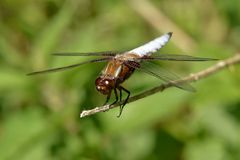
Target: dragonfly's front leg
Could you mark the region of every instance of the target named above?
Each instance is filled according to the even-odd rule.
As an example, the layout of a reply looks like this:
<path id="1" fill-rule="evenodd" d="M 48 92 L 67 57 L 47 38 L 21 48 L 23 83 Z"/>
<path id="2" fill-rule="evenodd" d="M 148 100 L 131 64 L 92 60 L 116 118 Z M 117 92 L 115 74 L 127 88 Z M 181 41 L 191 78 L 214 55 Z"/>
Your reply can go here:
<path id="1" fill-rule="evenodd" d="M 108 102 L 111 96 L 111 91 L 107 96 L 105 103 L 102 105 L 106 105 Z"/>
<path id="2" fill-rule="evenodd" d="M 118 102 L 118 96 L 116 88 L 114 90 L 115 98 L 116 98 L 114 102 L 109 105 L 109 106 L 113 105 Z M 103 104 L 106 105 L 107 104 L 111 96 L 111 91 L 107 96 L 106 102 Z"/>
<path id="3" fill-rule="evenodd" d="M 114 102 L 111 104 L 109 105 L 112 105 L 118 102 L 118 96 L 116 88 L 114 90 L 115 98 L 116 98 Z M 104 104 L 102 105 L 106 105 L 108 102 L 111 96 L 111 91 L 107 96 L 107 98 Z"/>

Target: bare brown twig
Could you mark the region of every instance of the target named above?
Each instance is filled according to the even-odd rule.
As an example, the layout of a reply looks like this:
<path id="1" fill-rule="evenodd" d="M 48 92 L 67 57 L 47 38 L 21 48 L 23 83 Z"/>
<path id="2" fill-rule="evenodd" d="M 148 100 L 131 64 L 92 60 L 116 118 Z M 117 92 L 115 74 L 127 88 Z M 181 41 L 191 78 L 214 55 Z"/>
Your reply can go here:
<path id="1" fill-rule="evenodd" d="M 193 82 L 198 80 L 209 76 L 227 67 L 235 64 L 240 63 L 240 53 L 238 53 L 233 56 L 227 59 L 220 61 L 214 65 L 206 69 L 196 73 L 191 74 L 180 81 L 179 80 L 180 83 L 187 82 Z M 149 96 L 158 92 L 161 92 L 166 89 L 174 86 L 173 83 L 166 83 L 168 84 L 163 84 L 154 88 L 148 90 L 144 92 L 134 96 L 130 98 L 129 99 L 127 103 L 133 102 L 142 98 Z M 123 101 L 122 101 L 112 105 L 107 105 L 99 107 L 89 110 L 85 110 L 80 113 L 80 118 L 101 112 L 106 111 L 108 110 L 116 107 L 123 103 Z"/>

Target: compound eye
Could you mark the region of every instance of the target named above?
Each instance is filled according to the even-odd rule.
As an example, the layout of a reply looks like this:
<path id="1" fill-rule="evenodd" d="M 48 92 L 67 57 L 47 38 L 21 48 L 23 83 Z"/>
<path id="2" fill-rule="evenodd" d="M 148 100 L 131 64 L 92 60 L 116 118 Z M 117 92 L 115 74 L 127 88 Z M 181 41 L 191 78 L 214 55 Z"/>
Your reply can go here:
<path id="1" fill-rule="evenodd" d="M 109 81 L 107 80 L 106 79 L 104 83 L 107 85 L 109 84 Z"/>
<path id="2" fill-rule="evenodd" d="M 101 90 L 101 87 L 99 86 L 95 87 L 98 89 L 96 90 Z"/>

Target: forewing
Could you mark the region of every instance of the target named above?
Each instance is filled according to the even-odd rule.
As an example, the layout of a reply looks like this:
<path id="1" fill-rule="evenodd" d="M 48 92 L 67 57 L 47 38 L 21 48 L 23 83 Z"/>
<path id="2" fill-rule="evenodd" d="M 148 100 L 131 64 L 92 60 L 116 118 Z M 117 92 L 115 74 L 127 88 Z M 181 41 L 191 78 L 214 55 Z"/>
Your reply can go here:
<path id="1" fill-rule="evenodd" d="M 170 32 L 168 33 L 163 35 L 143 45 L 130 51 L 129 52 L 129 53 L 133 53 L 139 55 L 141 57 L 145 56 L 150 55 L 155 52 L 156 52 L 166 44 L 170 39 L 172 35 L 172 32 Z"/>
<path id="2" fill-rule="evenodd" d="M 103 58 L 99 59 L 96 59 L 83 62 L 75 64 L 62 67 L 55 68 L 39 71 L 33 72 L 26 74 L 29 75 L 33 75 L 44 74 L 48 73 L 57 72 L 69 69 L 75 68 L 84 64 L 86 64 L 98 62 L 104 62 L 109 60 L 111 58 Z"/>
<path id="3" fill-rule="evenodd" d="M 182 79 L 177 75 L 167 70 L 160 66 L 150 62 L 143 62 L 139 65 L 138 66 L 135 62 L 133 63 L 130 62 L 126 64 L 138 70 L 146 73 L 157 78 L 162 80 L 163 81 L 167 83 L 170 83 L 176 87 L 187 91 L 194 92 L 195 92 L 195 90 L 189 83 L 185 82 L 181 82 Z"/>
<path id="4" fill-rule="evenodd" d="M 112 57 L 118 54 L 122 53 L 123 52 L 115 51 L 104 51 L 102 52 L 91 52 L 87 53 L 73 52 L 66 52 L 54 53 L 51 55 L 58 56 L 101 56 L 108 57 Z"/>

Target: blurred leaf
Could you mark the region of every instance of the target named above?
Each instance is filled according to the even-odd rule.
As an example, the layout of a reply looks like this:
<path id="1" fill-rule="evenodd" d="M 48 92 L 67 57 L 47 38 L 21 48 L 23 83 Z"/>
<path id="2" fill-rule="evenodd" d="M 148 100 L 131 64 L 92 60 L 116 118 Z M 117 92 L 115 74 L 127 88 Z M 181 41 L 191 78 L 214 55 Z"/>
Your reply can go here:
<path id="1" fill-rule="evenodd" d="M 10 69 L 6 69 L 2 68 L 0 71 L 0 90 L 14 90 L 18 89 L 23 88 L 27 85 L 29 84 L 29 80 L 25 74 L 21 72 L 14 70 Z"/>
<path id="2" fill-rule="evenodd" d="M 61 37 L 61 35 L 67 27 L 71 22 L 73 18 L 73 14 L 74 14 L 78 7 L 78 3 L 74 3 L 73 1 L 67 1 L 56 16 L 52 19 L 42 32 L 41 32 L 36 40 L 32 51 L 35 57 L 33 60 L 34 60 L 35 64 L 38 64 L 39 61 L 41 61 L 45 54 L 49 54 L 49 53 L 53 48 L 59 41 Z"/>
<path id="3" fill-rule="evenodd" d="M 47 144 L 47 141 L 43 141 L 41 142 L 39 141 L 40 137 L 45 137 L 47 132 L 44 131 L 45 126 L 47 125 L 47 121 L 45 121 L 43 116 L 41 112 L 34 107 L 31 108 L 33 109 L 23 112 L 19 112 L 15 114 L 10 116 L 5 122 L 4 126 L 2 126 L 2 131 L 0 139 L 0 154 L 1 159 L 6 159 L 11 157 L 20 158 L 24 155 L 26 150 L 28 151 L 28 154 L 31 158 L 31 150 L 36 153 L 33 155 L 37 157 L 38 154 L 41 158 L 43 156 L 45 157 L 47 153 L 47 150 L 43 148 L 45 148 Z M 36 146 L 36 150 L 34 149 Z"/>
<path id="4" fill-rule="evenodd" d="M 211 139 L 206 139 L 204 140 L 194 141 L 188 144 L 184 153 L 184 159 L 189 160 L 203 160 L 207 159 L 216 160 L 228 159 L 228 158 L 223 145 L 218 139 L 212 137 Z"/>

